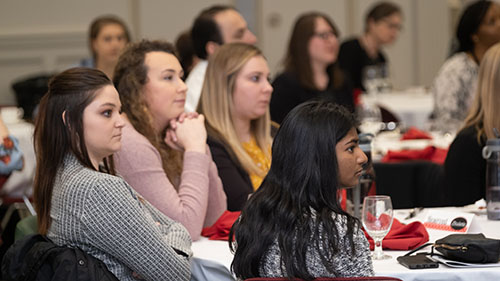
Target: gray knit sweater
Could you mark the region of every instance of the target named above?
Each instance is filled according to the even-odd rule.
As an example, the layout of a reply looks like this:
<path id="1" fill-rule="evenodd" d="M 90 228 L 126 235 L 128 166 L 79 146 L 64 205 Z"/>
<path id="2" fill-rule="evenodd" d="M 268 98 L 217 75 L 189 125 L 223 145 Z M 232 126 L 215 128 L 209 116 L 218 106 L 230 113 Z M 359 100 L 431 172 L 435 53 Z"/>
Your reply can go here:
<path id="1" fill-rule="evenodd" d="M 189 280 L 190 276 L 189 258 L 192 254 L 190 247 L 191 241 L 189 234 L 182 225 L 170 219 L 161 213 L 144 200 L 139 200 L 135 192 L 122 178 L 93 170 L 84 167 L 77 159 L 71 154 L 66 156 L 64 163 L 59 169 L 54 184 L 51 205 L 51 225 L 47 235 L 55 244 L 79 248 L 104 262 L 110 271 L 120 280 L 136 280 L 132 275 L 133 271 L 142 278 L 146 280 Z"/>
<path id="2" fill-rule="evenodd" d="M 334 272 L 327 269 L 322 262 L 317 249 L 315 247 L 315 241 L 311 241 L 307 250 L 306 257 L 306 266 L 310 274 L 315 277 L 349 277 L 372 276 L 374 273 L 368 242 L 359 226 L 355 227 L 353 239 L 355 251 L 354 256 L 351 252 L 348 241 L 345 237 L 347 232 L 346 217 L 338 214 L 335 221 L 339 234 L 338 246 L 341 252 L 331 258 L 334 266 Z M 286 276 L 286 270 L 281 264 L 281 256 L 277 238 L 262 258 L 259 271 L 261 277 L 281 277 Z"/>

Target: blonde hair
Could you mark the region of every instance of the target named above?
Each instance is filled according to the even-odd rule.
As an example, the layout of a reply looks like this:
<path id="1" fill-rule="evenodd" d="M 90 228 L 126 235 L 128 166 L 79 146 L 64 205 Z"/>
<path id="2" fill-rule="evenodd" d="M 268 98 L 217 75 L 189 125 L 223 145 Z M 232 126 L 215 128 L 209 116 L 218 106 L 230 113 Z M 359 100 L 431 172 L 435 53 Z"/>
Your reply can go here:
<path id="1" fill-rule="evenodd" d="M 231 114 L 233 106 L 233 93 L 235 86 L 237 76 L 242 68 L 251 58 L 262 55 L 261 51 L 254 46 L 241 43 L 232 43 L 223 45 L 211 56 L 209 60 L 198 108 L 198 112 L 205 115 L 208 134 L 213 138 L 225 144 L 231 157 L 244 168 L 247 173 L 252 173 L 262 177 L 266 175 L 267 171 L 261 170 L 253 161 L 244 149 L 239 139 L 235 130 L 233 119 Z M 271 142 L 270 129 L 271 123 L 269 109 L 266 114 L 256 119 L 251 121 L 251 133 L 260 149 L 270 158 L 270 149 Z"/>
<path id="2" fill-rule="evenodd" d="M 467 127 L 474 126 L 478 132 L 477 137 L 479 143 L 482 138 L 490 139 L 495 138 L 493 128 L 496 128 L 500 130 L 500 115 L 498 111 L 500 108 L 500 42 L 490 47 L 481 61 L 479 69 L 478 82 L 477 90 L 473 104 L 469 113 L 465 120 L 463 128 Z"/>

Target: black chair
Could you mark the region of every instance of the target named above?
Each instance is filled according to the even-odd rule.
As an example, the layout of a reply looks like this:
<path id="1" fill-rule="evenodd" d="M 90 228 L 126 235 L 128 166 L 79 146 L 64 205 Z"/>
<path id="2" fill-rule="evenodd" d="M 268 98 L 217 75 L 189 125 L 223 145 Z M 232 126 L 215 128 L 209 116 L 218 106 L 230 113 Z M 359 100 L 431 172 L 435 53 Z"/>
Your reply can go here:
<path id="1" fill-rule="evenodd" d="M 443 166 L 429 161 L 405 161 L 397 163 L 374 163 L 374 167 L 376 176 L 376 184 L 377 194 L 386 195 L 391 196 L 393 207 L 397 209 L 402 208 L 427 207 L 437 207 L 449 205 L 444 189 L 443 182 L 444 175 Z"/>
<path id="2" fill-rule="evenodd" d="M 14 90 L 16 99 L 18 106 L 22 108 L 24 112 L 23 118 L 28 121 L 32 121 L 34 116 L 33 117 L 33 112 L 40 101 L 41 97 L 48 91 L 48 82 L 54 74 L 50 74 L 42 73 L 18 79 L 12 83 L 12 89 Z"/>

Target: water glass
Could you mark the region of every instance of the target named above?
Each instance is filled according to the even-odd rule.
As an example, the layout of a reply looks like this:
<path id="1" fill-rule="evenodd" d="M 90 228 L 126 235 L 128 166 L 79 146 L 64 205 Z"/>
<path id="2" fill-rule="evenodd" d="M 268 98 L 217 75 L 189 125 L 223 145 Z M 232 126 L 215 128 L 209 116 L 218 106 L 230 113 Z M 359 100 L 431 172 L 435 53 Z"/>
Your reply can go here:
<path id="1" fill-rule="evenodd" d="M 393 211 L 391 199 L 389 196 L 383 195 L 378 195 L 374 196 L 366 196 L 363 203 L 362 218 L 363 227 L 373 240 L 374 240 L 375 246 L 374 252 L 372 254 L 372 259 L 377 260 L 389 259 L 392 257 L 384 254 L 382 250 L 382 240 L 387 235 L 391 228 L 393 220 Z"/>

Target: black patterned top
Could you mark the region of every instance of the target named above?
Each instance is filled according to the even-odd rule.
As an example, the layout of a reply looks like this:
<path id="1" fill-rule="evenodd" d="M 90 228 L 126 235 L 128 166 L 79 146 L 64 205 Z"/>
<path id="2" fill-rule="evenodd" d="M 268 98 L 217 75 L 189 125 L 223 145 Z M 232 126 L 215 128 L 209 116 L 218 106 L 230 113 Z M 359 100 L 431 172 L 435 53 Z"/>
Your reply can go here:
<path id="1" fill-rule="evenodd" d="M 306 257 L 306 266 L 310 274 L 315 277 L 350 277 L 373 276 L 374 272 L 368 242 L 363 232 L 359 226 L 355 227 L 353 239 L 354 245 L 354 256 L 352 252 L 347 239 L 345 239 L 347 230 L 346 222 L 346 217 L 341 215 L 337 215 L 335 220 L 338 231 L 338 241 L 339 253 L 331 257 L 331 264 L 334 265 L 332 270 L 329 270 L 323 263 L 318 252 L 315 241 L 311 241 L 307 250 Z M 267 252 L 263 255 L 259 271 L 261 277 L 282 277 L 287 275 L 284 266 L 281 265 L 281 256 L 277 238 Z"/>

